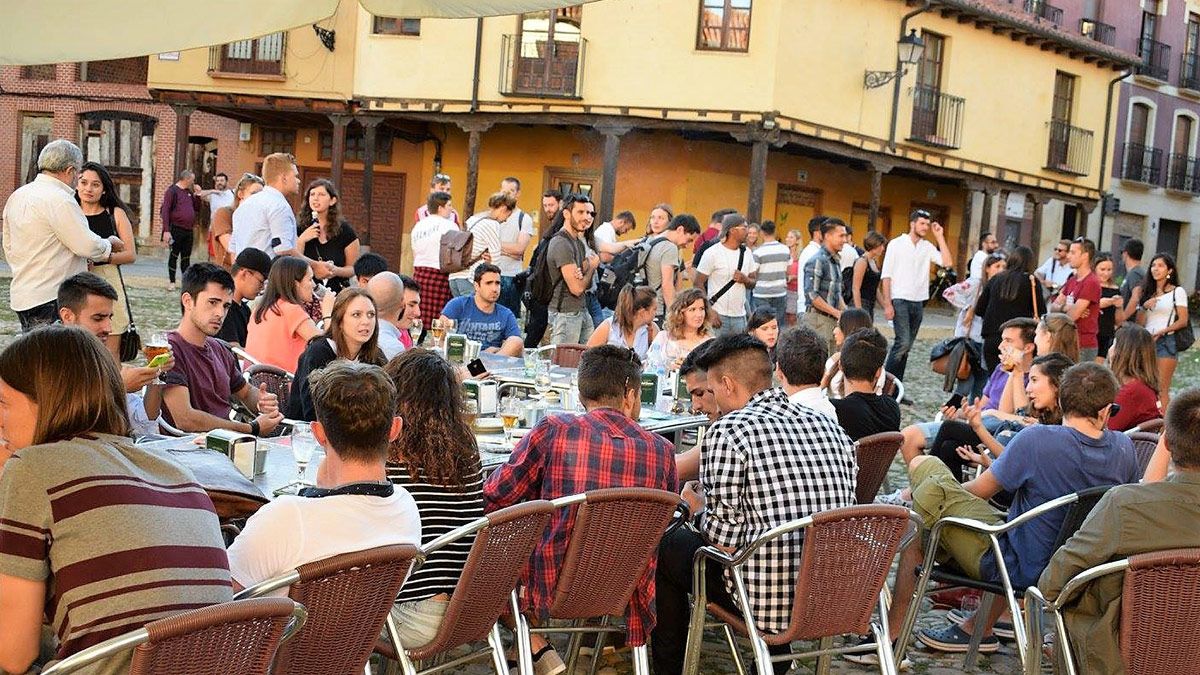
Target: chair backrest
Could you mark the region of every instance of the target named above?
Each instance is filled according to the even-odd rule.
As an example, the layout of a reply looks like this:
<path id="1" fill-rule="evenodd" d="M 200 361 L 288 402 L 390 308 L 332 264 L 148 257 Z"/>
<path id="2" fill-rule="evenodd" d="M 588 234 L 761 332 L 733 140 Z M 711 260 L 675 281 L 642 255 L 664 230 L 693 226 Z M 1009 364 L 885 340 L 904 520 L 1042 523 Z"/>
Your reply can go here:
<path id="1" fill-rule="evenodd" d="M 1161 551 L 1131 556 L 1123 584 L 1120 627 L 1120 647 L 1128 675 L 1175 675 L 1179 673 L 1194 672 L 1200 660 L 1200 635 L 1196 631 L 1200 618 L 1200 548 Z"/>
<path id="2" fill-rule="evenodd" d="M 578 619 L 623 614 L 667 527 L 680 502 L 679 494 L 651 488 L 608 488 L 588 492 L 584 502 L 579 504 L 567 549 L 560 570 L 549 613 L 551 618 Z"/>
<path id="3" fill-rule="evenodd" d="M 863 437 L 856 444 L 858 471 L 856 490 L 856 499 L 858 504 L 871 504 L 879 490 L 897 453 L 905 440 L 901 432 L 884 432 Z"/>
<path id="4" fill-rule="evenodd" d="M 268 392 L 276 395 L 282 405 L 286 403 L 290 395 L 290 388 L 293 376 L 281 368 L 268 364 L 254 364 L 245 370 L 245 375 L 251 386 L 257 388 L 264 383 Z"/>
<path id="5" fill-rule="evenodd" d="M 415 561 L 420 559 L 420 549 L 411 545 L 390 545 L 336 556 L 297 567 L 299 579 L 290 586 L 289 596 L 306 607 L 309 613 L 306 626 L 295 638 L 282 647 L 276 660 L 275 672 L 301 672 L 311 675 L 347 675 L 361 673 L 384 626 L 385 620 Z"/>
<path id="6" fill-rule="evenodd" d="M 893 398 L 899 401 L 905 398 L 905 388 L 903 382 L 893 374 L 885 372 L 884 384 L 882 394 Z"/>
<path id="7" fill-rule="evenodd" d="M 1052 550 L 1056 551 L 1079 530 L 1084 521 L 1098 502 L 1112 486 L 1097 486 L 1076 492 L 1077 500 L 1068 506 L 1064 519 L 1061 525 Z"/>
<path id="8" fill-rule="evenodd" d="M 1160 437 L 1158 433 L 1142 431 L 1136 431 L 1129 434 L 1133 444 L 1139 467 L 1138 476 L 1143 475 L 1157 447 Z"/>
<path id="9" fill-rule="evenodd" d="M 584 344 L 573 343 L 557 344 L 556 346 L 553 361 L 554 365 L 565 368 L 577 368 L 583 353 L 587 348 Z"/>
<path id="10" fill-rule="evenodd" d="M 1157 434 L 1162 432 L 1166 421 L 1162 418 L 1153 418 L 1155 419 L 1148 420 L 1138 425 L 1134 430 L 1136 432 L 1144 432 Z"/>
<path id="11" fill-rule="evenodd" d="M 805 530 L 801 563 L 797 578 L 792 613 L 787 629 L 780 636 L 773 636 L 772 643 L 812 639 L 845 634 L 861 635 L 870 633 L 869 624 L 882 588 L 910 522 L 909 510 L 899 506 L 883 505 L 857 505 L 825 511 L 812 515 L 813 524 Z"/>
<path id="12" fill-rule="evenodd" d="M 480 639 L 488 633 L 505 609 L 511 592 L 517 585 L 534 549 L 540 541 L 554 511 L 554 506 L 547 500 L 537 500 L 512 506 L 486 515 L 487 525 L 480 530 L 469 532 L 476 538 L 437 633 L 430 643 L 408 653 L 415 660 L 422 660 Z"/>

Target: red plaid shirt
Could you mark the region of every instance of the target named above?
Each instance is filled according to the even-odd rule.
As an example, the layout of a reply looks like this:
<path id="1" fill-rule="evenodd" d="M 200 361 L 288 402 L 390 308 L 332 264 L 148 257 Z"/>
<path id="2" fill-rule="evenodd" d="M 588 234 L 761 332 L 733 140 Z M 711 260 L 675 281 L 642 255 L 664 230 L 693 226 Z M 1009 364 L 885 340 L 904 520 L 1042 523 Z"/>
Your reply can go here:
<path id="1" fill-rule="evenodd" d="M 645 487 L 677 491 L 677 477 L 672 443 L 643 429 L 634 421 L 618 411 L 602 408 L 578 416 L 558 415 L 547 418 L 520 441 L 507 463 L 492 473 L 484 488 L 487 511 L 491 511 L 533 499 L 553 499 L 603 488 L 620 487 Z M 522 581 L 526 590 L 525 603 L 538 617 L 544 617 L 551 603 L 575 518 L 575 509 L 563 509 L 555 513 L 539 547 L 534 552 Z M 656 560 L 652 558 L 633 595 L 626 613 L 628 643 L 635 646 L 643 645 L 655 622 L 654 605 Z"/>

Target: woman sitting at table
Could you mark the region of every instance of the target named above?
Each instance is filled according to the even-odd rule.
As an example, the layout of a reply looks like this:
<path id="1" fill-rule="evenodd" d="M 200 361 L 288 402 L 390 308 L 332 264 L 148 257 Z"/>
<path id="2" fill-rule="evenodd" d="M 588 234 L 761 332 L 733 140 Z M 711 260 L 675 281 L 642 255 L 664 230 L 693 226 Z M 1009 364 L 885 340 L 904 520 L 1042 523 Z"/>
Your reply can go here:
<path id="1" fill-rule="evenodd" d="M 438 354 L 424 348 L 415 348 L 398 355 L 385 366 L 385 371 L 392 379 L 398 394 L 397 415 L 405 421 L 400 435 L 392 444 L 387 469 L 388 478 L 408 491 L 416 502 L 421 519 L 422 545 L 483 516 L 482 471 L 477 444 L 463 411 L 462 390 L 453 366 Z M 402 646 L 407 649 L 419 648 L 434 638 L 474 542 L 474 536 L 464 538 L 433 553 L 406 581 L 391 611 L 398 625 Z"/>
<path id="2" fill-rule="evenodd" d="M 1115 332 L 1115 336 L 1107 357 L 1108 363 L 1121 386 L 1114 401 L 1119 407 L 1119 411 L 1111 415 L 1108 422 L 1108 428 L 1115 431 L 1126 431 L 1152 419 L 1162 417 L 1159 405 L 1159 384 L 1154 340 L 1150 333 L 1140 326 L 1132 323 L 1127 323 Z"/>
<path id="3" fill-rule="evenodd" d="M 630 349 L 637 353 L 640 359 L 645 359 L 651 343 L 659 332 L 658 328 L 653 322 L 658 306 L 655 290 L 645 286 L 635 287 L 628 284 L 619 294 L 614 315 L 600 323 L 587 342 L 588 348 L 606 344 L 612 344 Z"/>
<path id="4" fill-rule="evenodd" d="M 696 287 L 678 291 L 665 317 L 665 329 L 659 332 L 653 340 L 648 354 L 647 365 L 652 368 L 657 366 L 669 370 L 676 370 L 690 352 L 697 346 L 715 336 L 713 327 L 716 315 L 704 290 Z"/>
<path id="5" fill-rule="evenodd" d="M 273 261 L 265 290 L 248 326 L 246 350 L 257 361 L 275 366 L 294 374 L 300 356 L 311 339 L 322 333 L 303 306 L 314 298 L 314 274 L 309 264 L 299 257 L 286 256 Z M 321 299 L 324 317 L 329 317 L 334 299 L 331 293 Z"/>
<path id="6" fill-rule="evenodd" d="M 46 326 L 19 336 L 0 356 L 0 503 L 0 672 L 27 673 L 39 654 L 45 621 L 57 636 L 57 645 L 44 645 L 58 660 L 110 638 L 141 628 L 145 623 L 183 608 L 204 606 L 230 601 L 232 590 L 225 548 L 212 502 L 190 473 L 174 460 L 138 447 L 129 439 L 124 390 L 117 363 L 96 337 L 78 327 Z M 125 651 L 87 669 L 94 673 L 128 672 L 131 652 Z"/>
<path id="7" fill-rule="evenodd" d="M 312 421 L 317 418 L 311 397 L 308 378 L 311 373 L 322 369 L 337 358 L 352 360 L 383 366 L 386 361 L 378 345 L 378 326 L 375 302 L 364 288 L 349 288 L 339 293 L 334 303 L 330 319 L 324 333 L 312 339 L 299 359 L 285 412 L 287 417 L 295 420 Z"/>

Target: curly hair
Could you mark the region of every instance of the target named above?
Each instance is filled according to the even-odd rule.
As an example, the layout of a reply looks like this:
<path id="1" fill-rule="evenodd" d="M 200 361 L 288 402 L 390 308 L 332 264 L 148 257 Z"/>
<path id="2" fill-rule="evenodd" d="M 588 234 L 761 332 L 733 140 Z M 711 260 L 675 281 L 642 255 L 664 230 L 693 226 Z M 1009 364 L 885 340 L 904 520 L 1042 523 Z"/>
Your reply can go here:
<path id="1" fill-rule="evenodd" d="M 340 214 L 340 194 L 334 183 L 330 179 L 319 178 L 311 182 L 305 191 L 297 223 L 298 232 L 302 232 L 312 224 L 313 213 L 309 201 L 309 197 L 312 190 L 317 187 L 323 187 L 332 199 L 338 200 L 331 203 L 326 214 L 327 230 L 326 235 L 328 239 L 334 239 L 341 234 L 346 224 Z"/>
<path id="2" fill-rule="evenodd" d="M 698 300 L 703 300 L 706 312 L 706 319 L 699 331 L 700 335 L 715 335 L 712 327 L 715 319 L 715 313 L 704 289 L 690 288 L 678 292 L 671 304 L 665 320 L 668 334 L 673 339 L 682 339 L 686 324 L 685 313 L 688 308 Z"/>
<path id="3" fill-rule="evenodd" d="M 422 470 L 430 483 L 462 489 L 481 473 L 477 442 L 463 414 L 463 400 L 459 380 L 452 365 L 434 351 L 413 347 L 393 359 L 383 368 L 397 388 L 397 414 L 404 420 L 400 436 L 391 444 L 388 462 L 405 465 L 410 475 L 417 476 Z"/>

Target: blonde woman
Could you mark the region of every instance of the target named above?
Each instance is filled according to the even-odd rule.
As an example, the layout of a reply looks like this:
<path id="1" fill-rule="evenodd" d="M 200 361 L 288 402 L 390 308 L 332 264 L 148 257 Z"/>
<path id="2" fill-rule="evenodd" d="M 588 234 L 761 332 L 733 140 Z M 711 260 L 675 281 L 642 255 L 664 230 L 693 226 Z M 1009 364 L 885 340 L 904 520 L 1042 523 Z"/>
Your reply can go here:
<path id="1" fill-rule="evenodd" d="M 691 288 L 678 292 L 667 313 L 665 322 L 666 326 L 653 340 L 649 351 L 648 360 L 651 367 L 658 366 L 668 370 L 677 369 L 687 355 L 698 345 L 714 337 L 715 313 L 704 291 L 698 288 Z"/>

